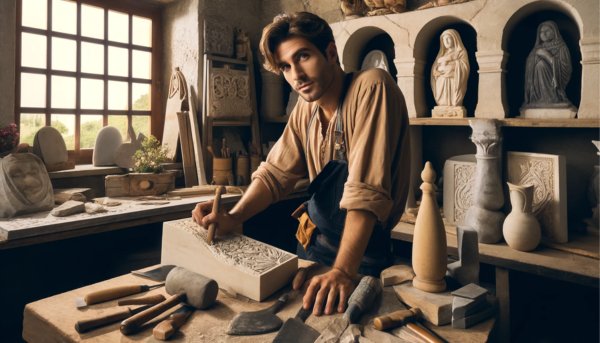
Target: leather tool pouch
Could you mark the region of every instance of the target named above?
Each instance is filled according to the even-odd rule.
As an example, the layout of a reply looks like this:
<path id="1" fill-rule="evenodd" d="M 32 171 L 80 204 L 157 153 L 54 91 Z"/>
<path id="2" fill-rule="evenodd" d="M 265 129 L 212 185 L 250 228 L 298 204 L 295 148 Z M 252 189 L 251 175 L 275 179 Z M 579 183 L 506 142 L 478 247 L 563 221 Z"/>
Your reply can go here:
<path id="1" fill-rule="evenodd" d="M 308 245 L 310 244 L 313 233 L 316 227 L 314 223 L 310 219 L 308 215 L 306 204 L 303 204 L 291 215 L 300 221 L 296 235 L 296 238 L 306 251 L 308 249 Z"/>

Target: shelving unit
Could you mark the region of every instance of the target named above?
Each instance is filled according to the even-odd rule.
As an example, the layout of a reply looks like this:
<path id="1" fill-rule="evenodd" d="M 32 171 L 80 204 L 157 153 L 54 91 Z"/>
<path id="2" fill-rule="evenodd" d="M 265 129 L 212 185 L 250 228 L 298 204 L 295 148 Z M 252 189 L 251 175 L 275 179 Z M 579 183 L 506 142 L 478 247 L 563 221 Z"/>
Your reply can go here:
<path id="1" fill-rule="evenodd" d="M 505 118 L 503 119 L 497 119 L 506 127 L 537 127 L 558 128 L 562 127 L 567 128 L 600 128 L 600 120 L 596 119 L 529 119 Z M 485 119 L 472 117 L 468 118 L 425 118 L 409 118 L 410 125 L 421 126 L 469 126 L 469 120 Z"/>
<path id="2" fill-rule="evenodd" d="M 263 117 L 261 118 L 262 122 L 273 123 L 287 123 L 289 120 L 289 116 L 284 116 L 280 117 Z"/>

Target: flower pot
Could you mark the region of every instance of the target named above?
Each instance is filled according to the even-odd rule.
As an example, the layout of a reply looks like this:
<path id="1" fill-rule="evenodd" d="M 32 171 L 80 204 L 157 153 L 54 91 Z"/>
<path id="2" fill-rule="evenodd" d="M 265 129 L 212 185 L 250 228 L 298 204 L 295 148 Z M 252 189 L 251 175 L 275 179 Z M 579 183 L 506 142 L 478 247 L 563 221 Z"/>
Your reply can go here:
<path id="1" fill-rule="evenodd" d="M 538 221 L 532 212 L 532 206 L 534 190 L 534 186 L 530 185 L 524 186 L 507 183 L 509 187 L 512 210 L 505 220 L 503 226 L 503 235 L 508 245 L 515 250 L 524 251 L 530 251 L 535 249 L 538 245 L 541 239 L 541 229 Z"/>

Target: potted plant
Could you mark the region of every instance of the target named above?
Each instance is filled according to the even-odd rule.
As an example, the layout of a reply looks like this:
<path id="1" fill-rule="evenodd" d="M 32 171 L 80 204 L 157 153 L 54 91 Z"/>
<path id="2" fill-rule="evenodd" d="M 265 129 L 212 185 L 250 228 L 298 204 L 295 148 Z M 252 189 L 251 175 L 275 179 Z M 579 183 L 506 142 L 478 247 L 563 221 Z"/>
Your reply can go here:
<path id="1" fill-rule="evenodd" d="M 19 143 L 19 134 L 17 131 L 17 125 L 13 123 L 5 127 L 0 123 L 0 158 L 2 158 L 17 150 Z"/>
<path id="2" fill-rule="evenodd" d="M 175 189 L 175 173 L 169 172 L 165 172 L 162 163 L 167 160 L 167 154 L 169 150 L 167 144 L 161 145 L 159 141 L 152 134 L 149 138 L 145 138 L 141 145 L 141 149 L 137 151 L 134 156 L 135 163 L 132 168 L 132 172 L 128 174 L 129 178 L 129 195 L 158 195 Z"/>

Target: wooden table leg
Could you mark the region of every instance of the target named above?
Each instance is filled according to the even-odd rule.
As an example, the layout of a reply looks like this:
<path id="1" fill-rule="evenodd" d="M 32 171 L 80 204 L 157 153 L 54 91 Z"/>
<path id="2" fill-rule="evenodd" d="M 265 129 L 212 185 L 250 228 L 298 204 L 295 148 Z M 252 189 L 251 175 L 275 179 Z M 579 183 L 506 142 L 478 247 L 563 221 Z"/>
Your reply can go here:
<path id="1" fill-rule="evenodd" d="M 496 266 L 496 295 L 499 300 L 499 321 L 498 325 L 499 333 L 499 343 L 506 343 L 510 342 L 510 296 L 509 269 Z"/>

